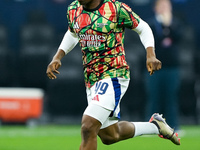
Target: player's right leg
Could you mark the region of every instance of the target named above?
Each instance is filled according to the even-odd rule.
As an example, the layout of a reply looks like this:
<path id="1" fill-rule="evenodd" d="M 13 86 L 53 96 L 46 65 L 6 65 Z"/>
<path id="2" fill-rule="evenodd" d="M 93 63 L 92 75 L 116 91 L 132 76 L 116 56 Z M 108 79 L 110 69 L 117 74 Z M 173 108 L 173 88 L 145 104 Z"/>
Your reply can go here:
<path id="1" fill-rule="evenodd" d="M 81 136 L 82 142 L 81 140 L 80 150 L 97 150 L 97 133 L 98 133 L 101 126 L 101 123 L 96 119 L 92 117 L 87 115 L 83 115 L 82 120 L 81 132 Z"/>
<path id="2" fill-rule="evenodd" d="M 81 143 L 80 150 L 97 150 L 97 135 L 102 125 L 109 116 L 111 112 L 111 110 L 108 110 L 98 105 L 91 103 L 90 103 L 86 109 L 82 118 L 81 135 L 82 139 Z"/>

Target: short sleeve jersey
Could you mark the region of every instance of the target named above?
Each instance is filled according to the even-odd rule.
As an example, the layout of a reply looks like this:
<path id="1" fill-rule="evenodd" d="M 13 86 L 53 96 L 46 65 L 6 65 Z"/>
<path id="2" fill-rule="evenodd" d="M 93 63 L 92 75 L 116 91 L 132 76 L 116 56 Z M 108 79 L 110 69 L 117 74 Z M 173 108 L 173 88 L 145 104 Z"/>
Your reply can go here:
<path id="1" fill-rule="evenodd" d="M 84 73 L 86 87 L 90 87 L 94 85 L 94 83 L 102 79 L 119 77 L 126 78 L 130 78 L 130 74 L 129 67 L 125 59 L 124 42 L 124 34 L 125 28 L 133 29 L 137 27 L 139 23 L 139 16 L 133 12 L 129 6 L 121 2 L 113 0 L 102 0 L 100 5 L 96 9 L 92 10 L 87 10 L 76 0 L 69 5 L 67 14 L 69 25 L 69 30 L 77 34 L 81 48 L 83 56 L 82 57 L 83 61 Z"/>

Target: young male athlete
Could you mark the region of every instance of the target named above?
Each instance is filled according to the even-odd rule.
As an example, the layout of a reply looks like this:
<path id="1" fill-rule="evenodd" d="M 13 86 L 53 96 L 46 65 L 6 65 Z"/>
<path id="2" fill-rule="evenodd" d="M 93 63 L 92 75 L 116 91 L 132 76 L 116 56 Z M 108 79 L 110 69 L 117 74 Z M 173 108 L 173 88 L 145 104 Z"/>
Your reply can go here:
<path id="1" fill-rule="evenodd" d="M 104 144 L 111 144 L 123 140 L 145 134 L 159 134 L 161 137 L 169 139 L 175 144 L 180 145 L 180 140 L 174 130 L 169 127 L 160 114 L 153 114 L 149 122 L 137 122 L 117 121 L 120 117 L 120 102 L 128 87 L 130 75 L 129 68 L 125 60 L 124 43 L 123 44 L 124 38 L 125 27 L 136 31 L 139 35 L 142 43 L 146 49 L 146 60 L 147 68 L 151 75 L 157 70 L 161 69 L 161 62 L 156 58 L 154 50 L 154 38 L 151 30 L 147 23 L 143 21 L 140 17 L 133 12 L 130 7 L 123 3 L 115 0 L 76 0 L 69 5 L 67 15 L 69 23 L 69 28 L 64 37 L 57 52 L 48 66 L 47 71 L 47 76 L 51 79 L 56 79 L 55 73 L 59 74 L 58 68 L 61 66 L 61 60 L 67 53 L 73 49 L 75 45 L 79 42 L 82 50 L 85 81 L 87 93 L 88 105 L 83 115 L 82 120 L 81 132 L 82 140 L 80 147 L 80 150 L 97 150 L 97 135 L 99 136 Z"/>

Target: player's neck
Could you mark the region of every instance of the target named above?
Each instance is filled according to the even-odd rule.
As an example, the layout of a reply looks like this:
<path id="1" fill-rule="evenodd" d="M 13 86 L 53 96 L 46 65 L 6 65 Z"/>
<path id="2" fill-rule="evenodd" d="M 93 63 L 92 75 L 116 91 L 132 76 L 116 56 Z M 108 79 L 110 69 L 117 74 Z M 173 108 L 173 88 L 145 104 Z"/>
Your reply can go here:
<path id="1" fill-rule="evenodd" d="M 86 9 L 94 9 L 99 6 L 102 0 L 93 0 L 88 3 L 82 6 Z"/>

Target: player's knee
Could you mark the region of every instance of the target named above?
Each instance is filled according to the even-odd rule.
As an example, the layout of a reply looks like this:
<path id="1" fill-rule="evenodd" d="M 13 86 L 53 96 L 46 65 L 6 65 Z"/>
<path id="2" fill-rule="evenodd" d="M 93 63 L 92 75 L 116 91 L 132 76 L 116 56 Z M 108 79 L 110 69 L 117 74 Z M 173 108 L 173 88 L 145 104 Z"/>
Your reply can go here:
<path id="1" fill-rule="evenodd" d="M 97 120 L 89 116 L 85 116 L 87 115 L 83 116 L 81 130 L 82 135 L 85 141 L 86 140 L 90 138 L 95 138 L 97 137 L 97 133 L 98 133 L 101 126 L 101 123 Z"/>
<path id="2" fill-rule="evenodd" d="M 89 138 L 97 136 L 97 134 L 95 126 L 93 126 L 93 125 L 89 123 L 90 124 L 85 123 L 83 125 L 82 123 L 81 129 L 82 135 L 85 140 Z"/>
<path id="3" fill-rule="evenodd" d="M 81 129 L 81 131 L 84 137 L 87 136 L 91 135 L 91 134 L 93 131 L 90 125 L 86 124 L 82 124 Z"/>

